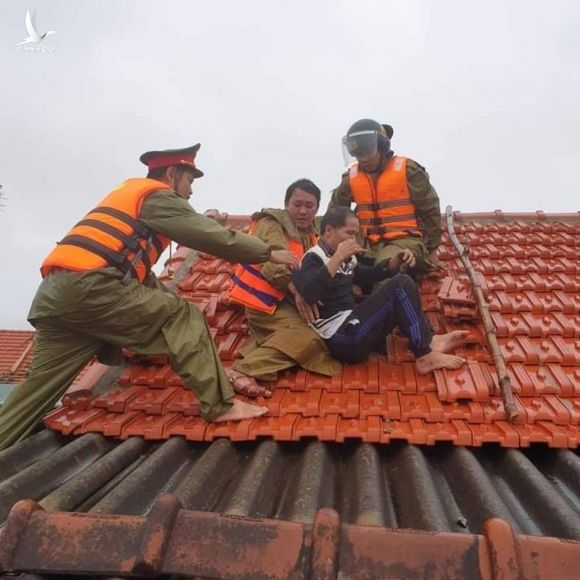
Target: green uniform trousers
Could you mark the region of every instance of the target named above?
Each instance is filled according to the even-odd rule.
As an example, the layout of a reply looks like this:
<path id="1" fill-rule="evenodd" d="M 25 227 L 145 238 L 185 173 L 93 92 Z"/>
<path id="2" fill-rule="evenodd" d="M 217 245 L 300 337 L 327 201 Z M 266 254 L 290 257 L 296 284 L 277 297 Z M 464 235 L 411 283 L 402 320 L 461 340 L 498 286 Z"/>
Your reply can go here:
<path id="1" fill-rule="evenodd" d="M 294 307 L 283 300 L 272 315 L 254 310 L 246 309 L 246 314 L 252 338 L 241 350 L 242 359 L 233 364 L 234 369 L 260 380 L 275 381 L 279 372 L 298 365 L 307 370 L 329 376 L 340 375 L 343 366 L 331 357 L 323 339 L 305 323 Z"/>
<path id="2" fill-rule="evenodd" d="M 387 242 L 381 241 L 375 244 L 369 244 L 367 250 L 369 255 L 374 259 L 377 264 L 385 260 L 393 258 L 403 250 L 408 249 L 413 253 L 416 259 L 416 264 L 410 273 L 414 273 L 419 275 L 423 275 L 432 271 L 436 268 L 429 259 L 427 249 L 422 239 L 417 237 L 407 237 Z"/>
<path id="3" fill-rule="evenodd" d="M 202 416 L 209 421 L 227 411 L 233 403 L 234 393 L 217 353 L 204 317 L 195 306 L 169 292 L 159 288 L 150 288 L 133 280 L 126 286 L 120 282 L 121 274 L 112 268 L 82 273 L 56 271 L 45 278 L 38 289 L 28 318 L 37 330 L 35 349 L 28 379 L 16 387 L 0 410 L 0 450 L 27 436 L 43 416 L 52 409 L 71 384 L 80 370 L 106 345 L 126 347 L 138 354 L 167 354 L 171 366 L 198 397 Z"/>

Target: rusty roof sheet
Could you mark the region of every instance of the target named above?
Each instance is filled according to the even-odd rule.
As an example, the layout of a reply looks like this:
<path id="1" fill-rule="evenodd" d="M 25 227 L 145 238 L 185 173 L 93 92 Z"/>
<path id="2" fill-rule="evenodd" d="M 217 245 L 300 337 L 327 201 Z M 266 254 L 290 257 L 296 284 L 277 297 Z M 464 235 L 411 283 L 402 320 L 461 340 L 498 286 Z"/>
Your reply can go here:
<path id="1" fill-rule="evenodd" d="M 512 567 L 507 577 L 574 578 L 580 564 L 580 456 L 571 450 L 550 450 L 541 445 L 527 450 L 505 449 L 495 446 L 473 449 L 447 445 L 428 447 L 397 443 L 386 446 L 356 442 L 342 444 L 318 442 L 280 443 L 270 440 L 237 444 L 223 438 L 209 443 L 193 443 L 177 437 L 161 443 L 147 442 L 137 436 L 122 442 L 95 434 L 67 438 L 47 429 L 0 453 L 0 521 L 9 518 L 0 535 L 0 571 L 116 575 L 144 572 L 230 578 L 252 573 L 274 578 L 395 577 L 492 578 Z M 326 545 L 318 532 L 322 521 L 335 540 Z M 326 558 L 313 561 L 311 550 L 328 550 Z M 325 562 L 333 564 L 319 577 L 314 571 Z"/>
<path id="2" fill-rule="evenodd" d="M 154 577 L 171 574 L 191 578 L 269 578 L 273 579 L 396 578 L 545 578 L 574 579 L 580 557 L 580 542 L 574 543 L 514 534 L 513 529 L 502 519 L 491 519 L 486 522 L 483 535 L 427 534 L 412 531 L 402 534 L 392 530 L 343 524 L 334 510 L 326 508 L 318 511 L 313 525 L 268 520 L 258 521 L 183 510 L 175 496 L 164 495 L 156 503 L 147 517 L 92 516 L 81 518 L 74 514 L 45 512 L 34 502 L 25 499 L 15 507 L 4 531 L 6 538 L 0 552 L 0 570 L 83 574 L 84 578 L 104 575 Z"/>
<path id="3" fill-rule="evenodd" d="M 200 418 L 195 398 L 161 356 L 134 359 L 112 383 L 113 389 L 94 389 L 90 379 L 45 420 L 50 428 L 65 434 L 96 432 L 121 438 L 141 435 L 147 439 L 164 439 L 178 434 L 192 441 L 210 441 L 223 436 L 241 442 L 268 436 L 279 441 L 296 441 L 309 437 L 338 442 L 353 438 L 372 443 L 388 443 L 398 440 L 430 445 L 443 441 L 476 447 L 491 442 L 506 447 L 524 447 L 540 442 L 556 448 L 578 447 L 580 430 L 580 214 L 493 214 L 455 215 L 456 231 L 461 242 L 470 248 L 470 258 L 479 274 L 512 384 L 519 416 L 515 423 L 508 422 L 498 388 L 497 375 L 471 293 L 470 281 L 445 231 L 439 256 L 446 269 L 444 276 L 431 276 L 420 282 L 424 309 L 437 333 L 458 329 L 470 329 L 470 343 L 455 352 L 468 358 L 468 364 L 456 371 L 438 371 L 428 376 L 418 376 L 404 339 L 396 334 L 389 336 L 387 354 L 376 353 L 365 364 L 345 366 L 342 375 L 331 379 L 301 370 L 285 371 L 273 385 L 274 397 L 258 402 L 270 408 L 267 417 L 230 424 L 209 425 Z M 242 310 L 226 301 L 232 263 L 180 247 L 171 265 L 178 272 L 176 290 L 204 312 L 225 365 L 230 365 L 249 334 Z M 236 228 L 247 224 L 247 217 L 233 217 Z"/>

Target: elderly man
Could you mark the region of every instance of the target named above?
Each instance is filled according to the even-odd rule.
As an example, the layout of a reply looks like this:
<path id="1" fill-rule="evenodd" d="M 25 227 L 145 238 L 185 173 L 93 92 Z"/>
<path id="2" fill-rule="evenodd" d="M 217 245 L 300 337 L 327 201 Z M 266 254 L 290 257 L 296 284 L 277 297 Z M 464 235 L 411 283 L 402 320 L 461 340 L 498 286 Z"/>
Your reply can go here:
<path id="1" fill-rule="evenodd" d="M 308 304 L 296 290 L 288 267 L 269 261 L 261 265 L 239 266 L 235 271 L 229 296 L 230 300 L 245 306 L 247 318 L 252 336 L 250 341 L 242 350 L 243 359 L 235 363 L 229 375 L 236 389 L 249 394 L 270 394 L 268 390 L 258 385 L 254 379 L 269 381 L 275 380 L 279 371 L 298 365 L 310 371 L 329 376 L 340 375 L 341 365 L 329 355 L 323 340 L 307 325 L 318 317 L 317 306 Z M 298 259 L 318 242 L 312 225 L 320 203 L 320 189 L 309 179 L 298 179 L 287 188 L 284 201 L 284 209 L 265 209 L 252 215 L 251 234 L 262 240 L 271 247 L 290 250 Z"/>
<path id="2" fill-rule="evenodd" d="M 455 331 L 442 335 L 434 335 L 422 310 L 418 291 L 412 278 L 405 274 L 395 274 L 400 262 L 410 253 L 408 249 L 390 259 L 388 264 L 384 261 L 370 268 L 358 262 L 356 255 L 365 252 L 356 240 L 359 229 L 359 222 L 350 208 L 338 207 L 329 210 L 321 221 L 321 238 L 319 244 L 304 255 L 300 269 L 293 273 L 294 283 L 309 304 L 319 304 L 320 317 L 312 323 L 313 328 L 324 338 L 332 355 L 345 363 L 357 363 L 365 361 L 373 350 L 384 351 L 386 337 L 396 326 L 409 340 L 409 347 L 416 358 L 416 371 L 422 375 L 441 368 L 456 369 L 466 363 L 465 359 L 448 353 L 462 345 L 468 335 L 468 331 Z M 354 281 L 365 285 L 379 283 L 371 295 L 357 305 L 354 300 L 352 289 Z"/>
<path id="3" fill-rule="evenodd" d="M 258 238 L 228 231 L 215 221 L 197 214 L 187 201 L 192 196 L 192 181 L 204 174 L 194 165 L 199 144 L 188 148 L 147 152 L 139 158 L 149 169 L 147 177 L 129 179 L 116 188 L 68 232 L 40 266 L 43 279 L 34 299 L 28 319 L 37 329 L 35 351 L 28 379 L 16 387 L 0 411 L 0 450 L 25 437 L 62 396 L 79 372 L 93 357 L 109 347 L 126 347 L 139 354 L 167 354 L 171 365 L 198 397 L 202 416 L 209 421 L 239 420 L 263 415 L 267 409 L 248 404 L 234 398 L 234 392 L 220 361 L 203 316 L 195 306 L 171 293 L 156 281 L 151 269 L 171 240 L 191 248 L 211 253 L 231 261 L 296 265 L 296 258 L 287 250 L 270 250 L 269 246 Z"/>
<path id="4" fill-rule="evenodd" d="M 352 125 L 343 139 L 343 153 L 354 162 L 342 178 L 340 185 L 334 190 L 328 208 L 356 204 L 355 211 L 360 222 L 367 252 L 378 263 L 399 256 L 405 250 L 411 251 L 400 265 L 403 269 L 420 276 L 440 266 L 435 254 L 441 239 L 441 215 L 438 195 L 430 183 L 428 174 L 423 167 L 411 159 L 394 154 L 390 147 L 393 130 L 391 126 L 369 119 L 362 119 Z"/>

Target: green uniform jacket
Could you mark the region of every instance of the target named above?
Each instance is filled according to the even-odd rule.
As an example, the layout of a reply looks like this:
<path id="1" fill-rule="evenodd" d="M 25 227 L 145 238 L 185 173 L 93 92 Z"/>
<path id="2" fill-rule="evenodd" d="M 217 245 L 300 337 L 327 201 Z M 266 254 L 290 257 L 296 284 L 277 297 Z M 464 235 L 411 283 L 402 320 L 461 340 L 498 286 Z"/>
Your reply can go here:
<path id="1" fill-rule="evenodd" d="M 243 360 L 236 362 L 233 368 L 260 380 L 275 380 L 279 371 L 298 365 L 310 371 L 330 376 L 338 375 L 341 371 L 341 364 L 330 356 L 323 340 L 304 322 L 291 302 L 284 299 L 272 315 L 246 308 L 246 313 L 252 336 L 251 340 L 242 350 Z M 300 233 L 295 227 L 286 211 L 278 209 L 264 209 L 251 217 L 257 223 L 252 235 L 262 240 L 273 249 L 288 249 L 286 235 L 302 243 L 305 251 L 310 248 L 310 235 Z M 275 288 L 286 291 L 291 279 L 291 273 L 287 267 L 266 262 L 262 267 L 262 274 Z"/>
<path id="2" fill-rule="evenodd" d="M 175 295 L 151 277 L 144 285 L 133 279 L 127 284 L 122 283 L 123 274 L 113 266 L 83 272 L 53 271 L 41 282 L 29 313 L 29 320 L 37 329 L 35 348 L 29 377 L 15 388 L 0 411 L 0 450 L 29 434 L 41 418 L 54 407 L 82 368 L 96 355 L 126 347 L 139 354 L 167 354 L 173 369 L 198 396 L 202 417 L 211 420 L 227 411 L 232 405 L 234 392 L 220 360 L 203 315 L 194 305 Z M 143 204 L 140 219 L 154 230 L 188 247 L 208 252 L 228 260 L 253 263 L 266 261 L 272 255 L 269 247 L 258 238 L 226 230 L 215 221 L 197 214 L 185 200 L 172 191 L 159 191 L 148 196 Z"/>

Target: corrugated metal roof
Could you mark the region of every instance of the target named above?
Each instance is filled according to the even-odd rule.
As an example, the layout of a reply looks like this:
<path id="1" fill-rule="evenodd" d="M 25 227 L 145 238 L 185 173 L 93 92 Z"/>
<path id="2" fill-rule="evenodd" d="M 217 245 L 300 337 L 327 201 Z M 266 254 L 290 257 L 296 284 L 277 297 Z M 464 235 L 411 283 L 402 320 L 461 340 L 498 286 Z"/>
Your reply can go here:
<path id="1" fill-rule="evenodd" d="M 463 265 L 445 232 L 439 254 L 447 272 L 425 278 L 421 283 L 423 307 L 437 333 L 463 328 L 470 331 L 469 344 L 455 352 L 467 358 L 469 363 L 457 371 L 440 370 L 428 376 L 418 376 L 404 338 L 395 334 L 388 337 L 386 354 L 373 355 L 365 364 L 345 366 L 341 376 L 330 379 L 301 370 L 285 371 L 272 386 L 274 397 L 258 401 L 270 410 L 266 417 L 233 424 L 208 425 L 200 418 L 195 398 L 162 357 L 140 358 L 120 375 L 113 391 L 91 397 L 92 386 L 85 381 L 85 395 L 77 389 L 75 399 L 65 397 L 63 407 L 49 415 L 46 425 L 65 434 L 93 432 L 124 438 L 141 434 L 147 439 L 165 439 L 177 434 L 193 441 L 210 441 L 220 436 L 239 441 L 268 436 L 280 441 L 295 441 L 309 437 L 338 442 L 355 437 L 374 444 L 402 440 L 419 445 L 450 441 L 458 445 L 480 446 L 491 441 L 506 447 L 525 447 L 537 441 L 558 448 L 579 446 L 580 430 L 580 216 L 575 214 L 548 216 L 541 214 L 494 214 L 458 216 L 456 230 L 463 244 L 470 248 L 470 258 L 480 276 L 501 349 L 508 368 L 519 418 L 513 424 L 507 420 L 494 366 Z M 173 269 L 186 262 L 177 279 L 177 292 L 204 312 L 224 363 L 229 366 L 249 334 L 242 310 L 226 302 L 232 264 L 202 253 L 197 257 L 183 248 L 176 254 Z M 247 218 L 235 218 L 236 227 L 240 227 Z"/>
<path id="2" fill-rule="evenodd" d="M 254 576 L 274 578 L 301 577 L 410 577 L 487 578 L 504 571 L 524 577 L 548 578 L 556 570 L 559 578 L 573 578 L 580 564 L 580 542 L 560 544 L 544 536 L 580 541 L 580 458 L 573 450 L 550 450 L 540 445 L 525 451 L 489 446 L 478 450 L 444 444 L 426 448 L 397 442 L 388 446 L 353 442 L 342 444 L 319 442 L 281 443 L 270 440 L 238 444 L 222 438 L 210 444 L 188 442 L 177 436 L 161 443 L 146 442 L 138 436 L 122 442 L 94 434 L 68 438 L 46 430 L 0 454 L 0 520 L 5 518 L 18 500 L 29 498 L 39 503 L 18 503 L 0 537 L 0 570 L 9 570 L 95 574 L 143 571 L 143 562 L 156 562 L 157 570 L 224 578 Z M 319 541 L 316 522 L 325 517 L 336 522 L 338 539 L 332 553 L 336 561 L 324 575 L 316 576 L 314 557 L 299 554 Z M 510 552 L 504 565 L 493 556 L 495 550 Z M 149 533 L 156 534 L 152 545 L 143 539 Z M 435 536 L 418 536 L 416 531 L 433 532 Z M 302 548 L 290 548 L 296 540 Z M 470 550 L 480 554 L 471 560 Z M 397 536 L 392 530 L 409 532 Z"/>
<path id="3" fill-rule="evenodd" d="M 173 493 L 187 509 L 234 515 L 311 523 L 320 507 L 333 507 L 345 523 L 457 533 L 481 533 L 485 519 L 497 516 L 509 522 L 517 533 L 573 539 L 580 539 L 580 457 L 571 450 L 548 450 L 542 446 L 525 451 L 488 446 L 479 450 L 453 446 L 422 447 L 400 443 L 385 446 L 351 442 L 343 445 L 313 441 L 298 443 L 279 443 L 272 440 L 235 444 L 223 438 L 209 444 L 188 442 L 176 437 L 157 445 L 136 437 L 121 442 L 92 433 L 76 438 L 66 438 L 46 430 L 0 454 L 0 518 L 4 519 L 15 502 L 24 498 L 37 500 L 44 509 L 107 514 L 144 515 L 162 492 Z"/>

